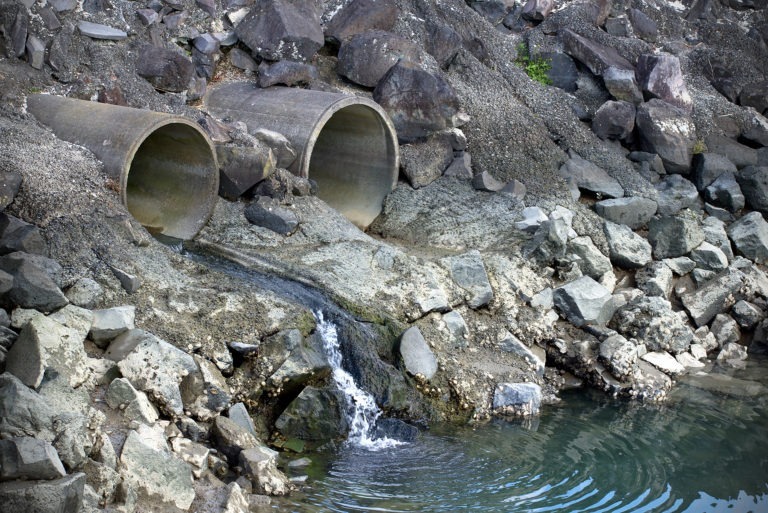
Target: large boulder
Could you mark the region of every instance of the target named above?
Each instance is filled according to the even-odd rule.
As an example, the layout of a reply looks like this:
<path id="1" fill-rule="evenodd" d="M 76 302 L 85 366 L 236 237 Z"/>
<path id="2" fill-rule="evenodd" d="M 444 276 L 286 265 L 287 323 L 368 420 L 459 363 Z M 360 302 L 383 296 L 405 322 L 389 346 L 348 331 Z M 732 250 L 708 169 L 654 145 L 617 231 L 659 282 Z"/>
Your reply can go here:
<path id="1" fill-rule="evenodd" d="M 629 70 L 633 70 L 634 66 L 622 56 L 614 49 L 600 44 L 576 33 L 567 28 L 563 33 L 563 41 L 565 52 L 588 67 L 593 74 L 600 76 L 606 70 L 611 67 Z"/>
<path id="2" fill-rule="evenodd" d="M 245 476 L 249 478 L 255 487 L 254 491 L 260 494 L 271 495 L 286 495 L 290 490 L 290 484 L 288 478 L 281 472 L 277 469 L 277 461 L 279 453 L 262 445 L 256 447 L 245 449 L 240 453 L 238 460 Z"/>
<path id="3" fill-rule="evenodd" d="M 406 369 L 411 375 L 420 375 L 427 379 L 431 379 L 437 371 L 437 360 L 418 327 L 414 326 L 405 331 L 400 338 L 399 351 Z"/>
<path id="4" fill-rule="evenodd" d="M 482 258 L 478 250 L 473 250 L 464 254 L 446 258 L 441 262 L 448 270 L 453 281 L 466 292 L 467 303 L 470 308 L 477 309 L 488 305 L 493 298 L 493 290 L 490 284 Z"/>
<path id="5" fill-rule="evenodd" d="M 636 74 L 641 90 L 654 98 L 658 98 L 681 109 L 689 115 L 692 110 L 692 100 L 685 85 L 678 57 L 668 54 L 644 54 L 639 57 L 636 68 Z"/>
<path id="6" fill-rule="evenodd" d="M 79 513 L 83 505 L 83 498 L 86 481 L 86 475 L 82 473 L 77 473 L 68 476 L 46 481 L 13 481 L 0 483 L 0 502 L 4 511 L 13 512 L 38 513 Z"/>
<path id="7" fill-rule="evenodd" d="M 526 416 L 537 415 L 540 409 L 542 398 L 542 394 L 540 386 L 534 383 L 499 383 L 494 391 L 493 404 L 494 413 L 506 416 Z"/>
<path id="8" fill-rule="evenodd" d="M 582 236 L 572 239 L 568 243 L 568 253 L 576 257 L 575 261 L 584 275 L 589 276 L 598 281 L 604 274 L 612 271 L 613 267 L 609 258 L 604 255 L 595 245 L 589 236 Z"/>
<path id="9" fill-rule="evenodd" d="M 402 59 L 418 65 L 421 61 L 423 52 L 420 46 L 413 42 L 391 33 L 380 30 L 371 30 L 353 36 L 342 43 L 338 56 L 337 72 L 351 81 L 366 87 L 375 87 L 393 65 Z"/>
<path id="10" fill-rule="evenodd" d="M 688 253 L 703 242 L 705 237 L 700 225 L 696 220 L 683 215 L 670 216 L 653 219 L 648 226 L 648 240 L 653 248 L 653 256 L 658 259 L 682 256 Z"/>
<path id="11" fill-rule="evenodd" d="M 28 437 L 21 437 L 0 440 L 0 481 L 16 480 L 21 479 L 27 480 L 46 479 L 54 479 L 64 477 L 66 472 L 54 447 L 46 441 Z"/>
<path id="12" fill-rule="evenodd" d="M 626 101 L 609 101 L 600 106 L 593 117 L 592 124 L 592 130 L 598 137 L 604 140 L 609 139 L 613 139 L 624 140 L 628 139 L 634 130 L 636 110 L 634 105 Z"/>
<path id="13" fill-rule="evenodd" d="M 690 171 L 692 152 L 695 141 L 695 125 L 684 111 L 670 104 L 658 99 L 653 99 L 638 106 L 636 117 L 636 126 L 639 134 L 642 150 L 658 154 L 661 158 L 667 171 L 673 173 L 682 173 L 686 174 Z"/>
<path id="14" fill-rule="evenodd" d="M 644 266 L 652 260 L 652 251 L 651 246 L 647 240 L 641 236 L 635 233 L 627 226 L 606 221 L 604 225 L 604 231 L 609 248 L 611 262 L 620 267 L 630 269 L 638 268 Z"/>
<path id="15" fill-rule="evenodd" d="M 728 308 L 728 298 L 740 289 L 745 279 L 744 274 L 737 270 L 729 268 L 696 290 L 682 296 L 681 301 L 697 327 L 706 325 L 719 313 Z"/>
<path id="16" fill-rule="evenodd" d="M 768 260 L 768 223 L 759 212 L 750 212 L 732 224 L 727 229 L 728 235 L 739 253 L 757 263 L 765 264 Z"/>
<path id="17" fill-rule="evenodd" d="M 243 20 L 234 28 L 239 40 L 261 58 L 272 61 L 286 60 L 309 61 L 324 44 L 324 37 L 320 23 L 320 11 L 316 2 L 295 2 L 288 0 L 257 0 Z"/>
<path id="18" fill-rule="evenodd" d="M 156 90 L 171 92 L 181 92 L 186 90 L 195 74 L 195 67 L 191 60 L 185 56 L 181 52 L 152 45 L 145 45 L 139 49 L 137 56 L 136 73 L 150 83 Z"/>
<path id="19" fill-rule="evenodd" d="M 758 161 L 757 150 L 748 146 L 744 145 L 729 137 L 712 133 L 705 138 L 705 144 L 708 151 L 722 155 L 729 159 L 739 170 L 746 167 L 758 165 Z"/>
<path id="20" fill-rule="evenodd" d="M 260 444 L 255 436 L 251 434 L 249 429 L 239 424 L 231 419 L 220 415 L 213 420 L 210 430 L 210 436 L 211 440 L 222 454 L 227 458 L 231 465 L 237 464 L 240 452 L 246 449 L 258 447 Z"/>
<path id="21" fill-rule="evenodd" d="M 637 360 L 637 346 L 619 334 L 614 334 L 605 339 L 600 345 L 599 350 L 599 355 L 601 359 L 607 366 L 610 372 L 616 377 L 622 379 L 628 378 L 632 376 Z"/>
<path id="22" fill-rule="evenodd" d="M 350 430 L 346 414 L 346 404 L 342 393 L 335 390 L 306 387 L 293 402 L 292 401 L 275 422 L 275 426 L 285 437 L 292 437 L 312 441 L 322 441 L 338 439 L 346 434 Z"/>
<path id="23" fill-rule="evenodd" d="M 743 106 L 752 107 L 759 113 L 764 115 L 768 114 L 768 81 L 764 80 L 759 82 L 753 82 L 745 85 L 742 89 L 739 95 L 739 103 Z"/>
<path id="24" fill-rule="evenodd" d="M 576 326 L 581 326 L 587 324 L 604 324 L 608 322 L 613 314 L 612 296 L 609 290 L 593 279 L 587 276 L 582 277 L 555 289 L 553 295 L 554 304 L 563 317 Z"/>
<path id="25" fill-rule="evenodd" d="M 651 351 L 669 351 L 675 354 L 687 351 L 693 338 L 693 333 L 681 315 L 673 311 L 670 302 L 661 297 L 640 296 L 617 310 L 609 326 L 616 330 L 626 337 L 634 338 L 639 342 L 644 343 L 647 349 Z"/>
<path id="26" fill-rule="evenodd" d="M 758 211 L 764 214 L 768 215 L 768 166 L 748 166 L 740 170 L 736 175 L 736 179 L 744 195 L 746 204 L 750 209 Z"/>
<path id="27" fill-rule="evenodd" d="M 601 197 L 614 198 L 618 198 L 624 196 L 624 190 L 616 179 L 610 176 L 606 171 L 572 151 L 569 151 L 569 160 L 564 163 L 558 171 L 561 176 L 568 181 L 572 182 L 578 189 L 588 191 Z"/>
<path id="28" fill-rule="evenodd" d="M 185 410 L 195 417 L 203 421 L 211 419 L 229 406 L 232 398 L 229 387 L 217 366 L 213 363 L 198 355 L 193 355 L 198 370 L 190 373 L 183 377 L 180 387 L 183 402 Z"/>
<path id="29" fill-rule="evenodd" d="M 608 199 L 596 202 L 594 207 L 597 214 L 611 222 L 625 225 L 634 230 L 645 226 L 651 219 L 656 212 L 658 207 L 657 202 L 649 199 L 637 196 Z"/>
<path id="30" fill-rule="evenodd" d="M 5 307 L 19 306 L 23 308 L 35 309 L 44 312 L 50 312 L 58 309 L 68 304 L 68 300 L 58 286 L 50 272 L 49 262 L 54 262 L 42 256 L 21 252 L 14 252 L 0 257 L 0 271 L 4 272 L 0 283 L 0 299 Z"/>
<path id="31" fill-rule="evenodd" d="M 737 171 L 736 165 L 726 157 L 715 153 L 698 153 L 693 157 L 692 172 L 692 179 L 698 191 L 702 191 L 716 180 L 721 175 L 728 172 L 735 174 Z"/>
<path id="32" fill-rule="evenodd" d="M 695 186 L 685 178 L 677 174 L 673 174 L 665 177 L 656 184 L 656 188 L 658 192 L 657 200 L 658 206 L 657 213 L 661 216 L 671 216 L 677 214 L 679 211 L 696 205 L 699 199 L 699 195 Z"/>
<path id="33" fill-rule="evenodd" d="M 391 30 L 396 22 L 398 15 L 398 9 L 395 3 L 387 0 L 353 0 L 341 8 L 331 19 L 326 26 L 325 33 L 326 38 L 338 44 L 352 36 L 372 29 Z"/>

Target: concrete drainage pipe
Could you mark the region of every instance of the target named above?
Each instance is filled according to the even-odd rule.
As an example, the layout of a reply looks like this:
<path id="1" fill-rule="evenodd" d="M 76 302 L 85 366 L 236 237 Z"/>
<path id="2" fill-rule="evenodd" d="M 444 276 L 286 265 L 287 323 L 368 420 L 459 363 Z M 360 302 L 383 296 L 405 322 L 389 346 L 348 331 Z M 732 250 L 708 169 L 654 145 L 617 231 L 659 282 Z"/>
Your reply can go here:
<path id="1" fill-rule="evenodd" d="M 384 199 L 394 188 L 398 174 L 398 147 L 395 129 L 383 109 L 367 98 L 326 92 L 280 87 L 259 89 L 248 83 L 232 83 L 213 89 L 207 96 L 206 105 L 209 112 L 220 119 L 245 122 L 250 132 L 263 128 L 279 132 L 287 137 L 297 152 L 297 160 L 288 168 L 293 174 L 315 180 L 318 185 L 318 196 L 361 228 L 366 228 L 381 212 Z"/>
<path id="2" fill-rule="evenodd" d="M 162 113 L 47 95 L 31 95 L 27 100 L 28 109 L 39 121 L 50 127 L 59 138 L 87 147 L 103 162 L 105 172 L 119 184 L 121 200 L 135 219 L 153 233 L 181 239 L 191 239 L 204 227 L 211 215 L 217 199 L 219 175 L 213 144 L 205 133 L 194 123 L 182 117 Z"/>

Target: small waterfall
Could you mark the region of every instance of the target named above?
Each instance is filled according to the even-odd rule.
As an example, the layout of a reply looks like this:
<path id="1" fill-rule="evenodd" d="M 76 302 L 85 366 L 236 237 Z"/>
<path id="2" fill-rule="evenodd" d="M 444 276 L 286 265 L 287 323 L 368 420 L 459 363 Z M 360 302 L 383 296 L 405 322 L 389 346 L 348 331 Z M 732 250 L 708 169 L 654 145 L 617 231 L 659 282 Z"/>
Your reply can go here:
<path id="1" fill-rule="evenodd" d="M 358 387 L 353 378 L 347 371 L 342 368 L 342 359 L 336 326 L 330 321 L 325 320 L 322 312 L 318 311 L 315 315 L 318 323 L 317 328 L 323 341 L 323 345 L 330 365 L 332 369 L 332 377 L 337 387 L 344 395 L 350 427 L 348 438 L 349 443 L 374 451 L 394 447 L 405 443 L 388 437 L 374 438 L 374 430 L 377 419 L 381 413 L 372 395 Z"/>

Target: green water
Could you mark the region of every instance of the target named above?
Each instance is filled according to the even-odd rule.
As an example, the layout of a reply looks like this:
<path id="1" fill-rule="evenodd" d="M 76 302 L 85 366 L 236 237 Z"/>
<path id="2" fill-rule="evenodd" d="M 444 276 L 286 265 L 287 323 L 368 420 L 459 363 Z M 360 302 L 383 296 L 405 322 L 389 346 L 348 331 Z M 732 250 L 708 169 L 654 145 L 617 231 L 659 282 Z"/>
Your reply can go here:
<path id="1" fill-rule="evenodd" d="M 457 512 L 461 511 L 504 512 L 768 512 L 768 366 L 763 360 L 736 376 L 741 382 L 728 378 L 688 380 L 693 384 L 681 383 L 664 405 L 645 405 L 612 400 L 597 393 L 580 392 L 564 395 L 562 404 L 546 407 L 540 417 L 531 421 L 494 422 L 477 427 L 434 426 L 415 443 L 377 452 L 346 446 L 328 454 L 313 454 L 306 488 L 288 498 L 272 502 L 272 510 L 291 512 Z"/>

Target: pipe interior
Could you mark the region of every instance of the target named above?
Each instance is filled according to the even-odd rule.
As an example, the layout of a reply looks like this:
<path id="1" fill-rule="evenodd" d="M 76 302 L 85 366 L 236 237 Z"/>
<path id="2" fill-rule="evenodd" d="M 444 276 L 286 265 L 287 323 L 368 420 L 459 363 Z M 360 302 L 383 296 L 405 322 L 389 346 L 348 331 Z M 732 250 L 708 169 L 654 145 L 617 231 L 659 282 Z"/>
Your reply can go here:
<path id="1" fill-rule="evenodd" d="M 182 123 L 170 123 L 157 128 L 142 142 L 131 161 L 125 185 L 125 199 L 128 210 L 136 219 L 152 233 L 183 239 L 189 239 L 195 236 L 208 220 L 216 194 L 210 191 L 216 187 L 215 181 L 218 177 L 215 159 L 210 146 L 202 135 L 192 127 Z"/>
<path id="2" fill-rule="evenodd" d="M 320 129 L 313 147 L 308 146 L 308 176 L 318 183 L 318 196 L 358 226 L 365 228 L 376 218 L 381 211 L 384 199 L 392 189 L 397 166 L 396 148 L 394 144 L 394 136 L 378 113 L 368 106 L 358 104 L 338 109 Z"/>

